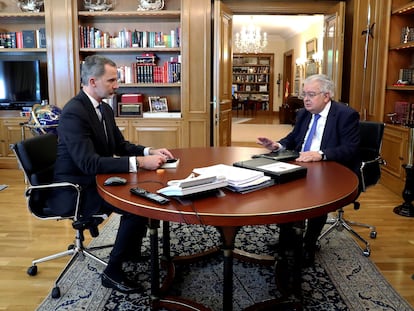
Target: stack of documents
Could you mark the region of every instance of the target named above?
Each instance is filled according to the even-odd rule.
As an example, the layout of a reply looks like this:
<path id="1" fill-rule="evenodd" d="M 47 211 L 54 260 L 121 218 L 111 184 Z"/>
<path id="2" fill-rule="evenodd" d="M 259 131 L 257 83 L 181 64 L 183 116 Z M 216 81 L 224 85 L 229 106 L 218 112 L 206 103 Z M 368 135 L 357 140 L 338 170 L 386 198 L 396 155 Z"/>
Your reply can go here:
<path id="1" fill-rule="evenodd" d="M 227 181 L 224 176 L 209 175 L 205 175 L 195 176 L 192 173 L 188 178 L 180 180 L 172 180 L 168 182 L 168 186 L 158 190 L 157 192 L 169 196 L 183 196 L 205 192 L 213 190 L 227 186 Z"/>
<path id="2" fill-rule="evenodd" d="M 222 164 L 215 165 L 201 168 L 195 168 L 193 171 L 194 173 L 202 175 L 210 175 L 223 176 L 227 179 L 228 184 L 227 188 L 231 190 L 236 192 L 245 193 L 273 185 L 274 181 L 268 176 L 265 176 L 264 172 L 248 169 Z"/>

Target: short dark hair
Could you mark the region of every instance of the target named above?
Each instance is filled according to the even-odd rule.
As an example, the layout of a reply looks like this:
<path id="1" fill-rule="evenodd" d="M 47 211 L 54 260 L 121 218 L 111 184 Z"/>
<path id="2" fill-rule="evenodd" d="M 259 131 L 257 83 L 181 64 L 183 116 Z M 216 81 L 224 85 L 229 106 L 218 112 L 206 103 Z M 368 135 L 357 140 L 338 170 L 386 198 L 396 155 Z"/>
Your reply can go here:
<path id="1" fill-rule="evenodd" d="M 116 67 L 116 63 L 110 59 L 103 56 L 97 55 L 93 55 L 85 58 L 81 65 L 81 81 L 82 85 L 88 85 L 89 81 L 88 83 L 90 77 L 96 77 L 98 78 L 104 75 L 105 71 L 105 65 L 109 65 L 113 67 Z"/>

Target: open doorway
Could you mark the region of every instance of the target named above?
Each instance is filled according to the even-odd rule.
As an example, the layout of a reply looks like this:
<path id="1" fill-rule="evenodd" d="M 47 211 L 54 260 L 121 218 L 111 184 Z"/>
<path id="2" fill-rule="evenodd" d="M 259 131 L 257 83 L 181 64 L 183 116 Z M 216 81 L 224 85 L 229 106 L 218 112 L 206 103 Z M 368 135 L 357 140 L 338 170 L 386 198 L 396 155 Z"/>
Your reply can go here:
<path id="1" fill-rule="evenodd" d="M 262 90 L 269 92 L 263 96 L 269 97 L 273 101 L 268 105 L 262 105 L 254 108 L 262 108 L 257 110 L 254 114 L 249 110 L 243 112 L 243 106 L 239 105 L 235 107 L 237 110 L 236 115 L 247 115 L 248 119 L 252 116 L 258 116 L 257 120 L 251 122 L 263 123 L 276 122 L 279 112 L 286 99 L 286 95 L 298 94 L 300 79 L 297 75 L 296 64 L 300 62 L 300 66 L 304 66 L 308 55 L 306 44 L 307 41 L 315 39 L 316 44 L 314 53 L 323 52 L 324 16 L 320 14 L 300 15 L 239 15 L 235 14 L 233 17 L 233 55 L 239 55 L 240 50 L 235 43 L 237 34 L 244 28 L 255 26 L 260 30 L 261 38 L 266 32 L 267 44 L 258 54 L 271 54 L 273 59 L 273 67 L 268 78 L 272 82 L 268 89 L 262 86 Z M 241 85 L 238 81 L 233 80 L 233 89 L 242 91 L 238 94 L 246 97 L 250 95 L 257 96 L 251 89 L 259 90 L 261 80 L 257 81 L 256 76 L 249 76 L 254 80 L 257 85 L 253 84 L 246 89 L 246 84 Z M 261 67 L 257 69 L 260 71 Z"/>
<path id="2" fill-rule="evenodd" d="M 314 42 L 309 47 L 316 45 L 319 50 L 324 52 L 321 59 L 323 73 L 325 64 L 332 64 L 332 78 L 336 86 L 335 93 L 341 95 L 342 79 L 343 41 L 345 22 L 345 1 L 301 1 L 300 3 L 292 1 L 263 1 L 211 0 L 214 4 L 214 33 L 218 35 L 214 37 L 214 46 L 212 68 L 214 79 L 214 87 L 212 87 L 213 108 L 212 121 L 212 134 L 214 145 L 219 145 L 219 142 L 230 140 L 229 136 L 232 131 L 232 67 L 232 56 L 233 28 L 236 32 L 236 26 L 232 24 L 234 16 L 242 15 L 250 17 L 250 15 L 258 16 L 262 21 L 267 14 L 272 20 L 266 24 L 272 25 L 275 21 L 287 17 L 295 17 L 300 18 L 317 14 L 324 17 L 324 26 L 328 18 L 332 18 L 335 26 L 332 32 L 332 46 L 325 49 L 322 34 L 328 35 L 325 31 L 318 30 L 320 40 L 317 35 L 311 39 L 303 38 L 295 41 L 291 39 L 275 40 L 269 38 L 268 42 L 276 45 L 275 50 L 284 51 L 291 49 L 295 50 L 292 59 L 296 60 L 301 58 L 301 54 L 308 55 L 307 42 Z M 283 85 L 282 81 L 283 57 L 275 57 L 275 63 L 279 62 L 280 71 L 276 71 L 272 91 L 278 95 L 273 97 L 279 102 L 274 103 L 272 114 L 277 114 L 283 100 Z M 295 83 L 296 79 L 297 66 L 291 70 L 295 73 Z M 286 24 L 298 25 L 295 22 Z M 231 107 L 226 111 L 228 103 Z M 286 47 L 288 43 L 293 47 Z M 293 85 L 291 89 L 296 90 Z M 230 122 L 225 123 L 226 119 Z M 301 42 L 297 44 L 292 42 Z"/>

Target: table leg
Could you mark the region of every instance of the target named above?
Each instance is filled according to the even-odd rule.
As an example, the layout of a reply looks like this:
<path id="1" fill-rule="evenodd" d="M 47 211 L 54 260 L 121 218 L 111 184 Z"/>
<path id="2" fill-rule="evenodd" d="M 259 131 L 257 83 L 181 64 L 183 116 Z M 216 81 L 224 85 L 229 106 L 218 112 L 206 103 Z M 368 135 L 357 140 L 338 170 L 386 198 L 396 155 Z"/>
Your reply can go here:
<path id="1" fill-rule="evenodd" d="M 233 310 L 233 254 L 235 237 L 240 227 L 217 227 L 222 237 L 223 243 L 222 248 L 224 256 L 223 267 L 223 310 L 229 311 Z"/>
<path id="2" fill-rule="evenodd" d="M 160 274 L 158 258 L 158 235 L 159 221 L 151 220 L 149 222 L 150 241 L 151 255 L 151 300 L 156 302 L 159 298 L 160 282 L 159 278 Z"/>

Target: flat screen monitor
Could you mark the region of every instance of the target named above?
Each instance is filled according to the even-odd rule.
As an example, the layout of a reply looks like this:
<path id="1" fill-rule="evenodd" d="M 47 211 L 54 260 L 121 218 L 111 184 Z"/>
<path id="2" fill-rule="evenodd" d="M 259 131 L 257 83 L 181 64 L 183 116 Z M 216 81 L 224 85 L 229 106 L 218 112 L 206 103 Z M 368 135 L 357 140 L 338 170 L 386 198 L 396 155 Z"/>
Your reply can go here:
<path id="1" fill-rule="evenodd" d="M 37 103 L 40 103 L 42 99 L 41 88 L 40 60 L 0 60 L 0 106 L 5 108 L 10 107 L 17 107 L 32 106 Z"/>

